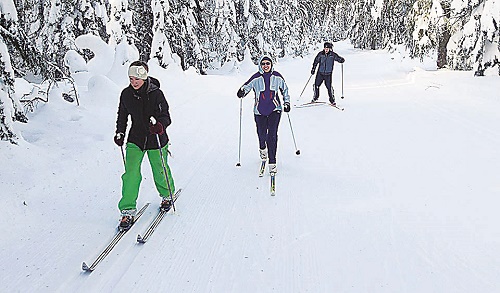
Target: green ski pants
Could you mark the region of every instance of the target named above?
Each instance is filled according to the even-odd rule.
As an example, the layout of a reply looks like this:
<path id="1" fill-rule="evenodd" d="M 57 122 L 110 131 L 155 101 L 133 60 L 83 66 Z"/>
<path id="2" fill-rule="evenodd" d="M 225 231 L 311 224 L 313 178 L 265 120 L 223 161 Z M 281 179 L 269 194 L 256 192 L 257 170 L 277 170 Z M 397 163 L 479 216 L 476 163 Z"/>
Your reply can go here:
<path id="1" fill-rule="evenodd" d="M 142 151 L 137 145 L 131 143 L 126 143 L 125 172 L 122 176 L 122 197 L 118 205 L 119 211 L 126 210 L 136 209 L 136 204 L 138 196 L 140 184 L 142 180 L 141 167 L 144 156 L 147 152 L 151 167 L 156 188 L 161 197 L 170 197 L 170 194 L 175 192 L 174 180 L 167 162 L 168 144 L 162 148 L 162 152 L 168 177 L 169 184 L 167 184 L 161 160 L 160 153 L 158 149 Z"/>

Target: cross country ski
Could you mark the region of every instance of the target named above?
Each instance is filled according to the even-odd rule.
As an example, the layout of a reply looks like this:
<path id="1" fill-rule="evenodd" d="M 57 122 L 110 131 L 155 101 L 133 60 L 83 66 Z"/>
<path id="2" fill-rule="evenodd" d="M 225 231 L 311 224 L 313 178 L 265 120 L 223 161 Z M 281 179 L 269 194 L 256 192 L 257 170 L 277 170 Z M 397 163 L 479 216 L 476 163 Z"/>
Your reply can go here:
<path id="1" fill-rule="evenodd" d="M 90 273 L 94 271 L 97 265 L 104 259 L 105 259 L 116 245 L 130 229 L 139 219 L 150 204 L 151 203 L 146 203 L 138 212 L 132 225 L 129 229 L 123 229 L 117 228 L 117 231 L 118 230 L 113 238 L 100 254 L 97 257 L 91 265 L 89 267 L 84 261 L 82 264 L 82 270 L 83 270 Z"/>
<path id="2" fill-rule="evenodd" d="M 310 102 L 302 104 L 296 105 L 295 108 L 303 108 L 315 106 L 328 105 L 333 107 L 339 110 L 343 111 L 346 110 L 342 107 L 340 107 L 336 104 L 334 104 L 327 102 L 316 101 L 314 102 Z"/>
<path id="3" fill-rule="evenodd" d="M 298 108 L 302 108 L 316 106 L 323 105 L 327 103 L 325 102 L 316 101 L 314 102 L 309 102 L 301 104 L 296 105 L 293 107 Z"/>
<path id="4" fill-rule="evenodd" d="M 164 217 L 171 209 L 173 205 L 172 203 L 167 206 L 160 206 L 160 207 L 156 216 L 151 222 L 142 237 L 139 233 L 137 237 L 137 242 L 142 243 L 146 243 L 149 238 L 160 224 Z M 182 190 L 183 189 L 178 189 L 180 190 L 177 190 L 173 197 L 173 201 L 175 202 L 179 196 Z"/>
<path id="5" fill-rule="evenodd" d="M 277 173 L 273 172 L 270 175 L 270 194 L 271 196 L 275 196 L 276 192 L 275 180 L 276 174 Z"/>
<path id="6" fill-rule="evenodd" d="M 266 160 L 262 160 L 259 172 L 259 177 L 263 177 L 263 176 L 265 172 Z"/>

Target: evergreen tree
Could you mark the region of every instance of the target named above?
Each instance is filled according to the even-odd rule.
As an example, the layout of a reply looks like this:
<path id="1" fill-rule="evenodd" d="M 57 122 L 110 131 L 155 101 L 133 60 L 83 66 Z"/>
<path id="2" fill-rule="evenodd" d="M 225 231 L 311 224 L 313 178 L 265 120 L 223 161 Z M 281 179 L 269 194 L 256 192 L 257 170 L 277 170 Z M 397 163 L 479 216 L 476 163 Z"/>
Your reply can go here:
<path id="1" fill-rule="evenodd" d="M 381 9 L 380 14 L 377 20 L 377 24 L 378 38 L 379 42 L 377 48 L 391 48 L 395 45 L 405 44 L 408 35 L 407 26 L 408 12 L 415 1 L 413 0 L 402 0 L 398 1 L 384 0 L 384 4 Z"/>
<path id="2" fill-rule="evenodd" d="M 449 46 L 449 56 L 447 61 L 453 69 L 466 70 L 474 70 L 475 75 L 482 76 L 488 68 L 496 67 L 500 76 L 500 44 L 499 40 L 500 28 L 500 8 L 495 5 L 495 1 L 469 1 L 453 3 L 456 11 L 455 14 L 459 16 L 461 21 L 460 29 L 458 29 L 452 34 Z"/>
<path id="3" fill-rule="evenodd" d="M 152 42 L 151 55 L 150 57 L 156 59 L 158 63 L 161 67 L 165 68 L 172 62 L 171 51 L 169 42 L 168 38 L 166 34 L 166 22 L 169 21 L 169 5 L 168 1 L 160 0 L 153 0 L 152 2 L 153 20 L 154 18 L 153 31 L 154 33 Z"/>
<path id="4" fill-rule="evenodd" d="M 126 41 L 130 45 L 135 43 L 133 24 L 132 26 L 132 15 L 129 8 L 128 0 L 117 0 L 112 2 L 110 9 L 110 14 L 109 21 L 107 24 L 107 32 L 110 36 L 109 44 L 114 45 L 121 43 L 119 42 Z"/>
<path id="5" fill-rule="evenodd" d="M 347 39 L 351 30 L 353 26 L 355 17 L 354 12 L 354 3 L 350 0 L 339 0 L 336 5 L 333 13 L 334 15 L 334 22 L 332 32 L 333 38 L 331 40 L 335 42 Z"/>
<path id="6" fill-rule="evenodd" d="M 205 72 L 201 47 L 199 36 L 199 29 L 198 24 L 201 20 L 201 13 L 204 5 L 204 1 L 194 0 L 184 0 L 180 1 L 174 0 L 169 0 L 169 7 L 168 16 L 165 29 L 165 34 L 170 42 L 172 52 L 177 54 L 180 58 L 181 63 L 181 67 L 185 70 L 192 66 L 196 68 L 200 73 L 204 74 Z"/>
<path id="7" fill-rule="evenodd" d="M 134 41 L 135 45 L 139 51 L 139 59 L 144 61 L 148 61 L 150 57 L 151 53 L 151 48 L 153 37 L 153 15 L 151 3 L 151 0 L 129 0 L 129 8 L 132 12 L 132 21 L 134 36 Z"/>
<path id="8" fill-rule="evenodd" d="M 12 73 L 7 70 L 6 65 L 8 56 L 7 52 L 7 48 L 3 41 L 3 40 L 0 36 L 0 140 L 4 141 L 8 141 L 13 144 L 17 144 L 16 140 L 18 139 L 13 130 L 12 126 L 13 118 L 11 114 L 13 112 L 13 108 L 11 107 L 10 98 L 14 91 L 14 80 L 12 76 Z"/>
<path id="9" fill-rule="evenodd" d="M 202 21 L 199 27 L 201 36 L 200 41 L 203 45 L 202 48 L 203 60 L 209 68 L 219 68 L 225 63 L 232 60 L 237 60 L 238 51 L 238 47 L 241 40 L 236 30 L 238 29 L 237 22 L 237 5 L 234 1 L 230 0 L 214 1 L 206 1 L 202 13 Z"/>
<path id="10" fill-rule="evenodd" d="M 76 37 L 75 32 L 75 3 L 70 0 L 51 0 L 45 25 L 37 39 L 40 46 L 47 60 L 51 60 L 58 67 L 64 70 L 64 55 L 69 50 L 79 50 L 74 43 Z M 55 73 L 60 75 L 60 72 Z"/>
<path id="11" fill-rule="evenodd" d="M 12 34 L 17 30 L 17 13 L 13 8 L 15 7 L 13 1 L 8 1 L 8 2 L 0 6 L 0 140 L 7 141 L 11 143 L 16 144 L 17 137 L 14 132 L 12 126 L 12 122 L 18 121 L 23 122 L 27 122 L 26 116 L 22 113 L 19 101 L 15 94 L 14 83 L 15 85 L 14 74 L 11 65 L 9 52 L 4 40 L 4 38 L 14 39 L 16 35 Z"/>
<path id="12" fill-rule="evenodd" d="M 106 25 L 108 21 L 107 6 L 109 5 L 107 0 L 78 0 L 76 3 L 76 15 L 74 23 L 75 27 L 75 36 L 77 37 L 81 35 L 88 34 L 92 34 L 98 36 L 106 42 L 109 40 L 109 36 L 106 30 Z"/>
<path id="13" fill-rule="evenodd" d="M 437 68 L 443 68 L 446 64 L 446 57 L 447 51 L 446 47 L 450 37 L 451 26 L 450 22 L 451 14 L 449 0 L 417 0 L 410 11 L 409 31 L 412 32 L 413 37 L 409 45 L 413 57 L 423 58 L 431 52 L 438 51 Z"/>
<path id="14" fill-rule="evenodd" d="M 356 0 L 354 3 L 354 15 L 353 26 L 349 37 L 351 41 L 355 48 L 368 49 L 378 49 L 376 41 L 377 41 L 376 34 L 376 20 L 372 18 L 373 1 Z"/>

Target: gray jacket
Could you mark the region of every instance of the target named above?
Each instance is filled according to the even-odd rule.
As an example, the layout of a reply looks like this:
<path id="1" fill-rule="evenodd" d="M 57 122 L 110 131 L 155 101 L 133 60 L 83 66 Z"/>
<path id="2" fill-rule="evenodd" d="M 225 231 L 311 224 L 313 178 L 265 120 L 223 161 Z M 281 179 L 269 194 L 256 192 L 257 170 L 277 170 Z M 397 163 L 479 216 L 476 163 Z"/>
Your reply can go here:
<path id="1" fill-rule="evenodd" d="M 311 72 L 312 74 L 316 69 L 316 67 L 319 63 L 318 69 L 318 73 L 325 75 L 332 74 L 334 65 L 334 61 L 341 63 L 342 63 L 346 60 L 344 58 L 340 56 L 336 53 L 332 51 L 329 51 L 326 55 L 324 51 L 320 51 L 317 55 L 314 60 L 313 65 Z"/>

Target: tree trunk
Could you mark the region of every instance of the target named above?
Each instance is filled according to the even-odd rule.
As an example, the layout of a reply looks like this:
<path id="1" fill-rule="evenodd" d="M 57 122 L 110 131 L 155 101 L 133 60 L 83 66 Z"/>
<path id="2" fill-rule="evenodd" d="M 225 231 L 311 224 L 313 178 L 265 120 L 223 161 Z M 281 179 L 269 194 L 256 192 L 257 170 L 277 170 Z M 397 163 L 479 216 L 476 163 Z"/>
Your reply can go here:
<path id="1" fill-rule="evenodd" d="M 441 38 L 440 36 L 438 47 L 437 66 L 438 69 L 445 68 L 447 64 L 447 45 L 451 36 L 449 31 L 450 30 L 446 29 L 442 32 Z"/>
<path id="2" fill-rule="evenodd" d="M 451 12 L 450 5 L 451 5 L 449 0 L 441 0 L 440 3 L 442 9 L 444 13 L 443 15 L 445 24 L 441 27 L 441 31 L 438 43 L 437 69 L 445 68 L 447 64 L 447 45 L 451 36 L 450 32 L 449 23 Z"/>

